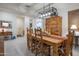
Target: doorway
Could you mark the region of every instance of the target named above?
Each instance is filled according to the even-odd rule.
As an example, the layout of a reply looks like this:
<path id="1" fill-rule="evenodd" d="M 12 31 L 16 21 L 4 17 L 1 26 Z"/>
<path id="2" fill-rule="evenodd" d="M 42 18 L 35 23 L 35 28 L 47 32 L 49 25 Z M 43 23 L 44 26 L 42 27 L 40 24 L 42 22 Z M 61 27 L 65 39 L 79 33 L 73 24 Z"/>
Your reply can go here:
<path id="1" fill-rule="evenodd" d="M 16 33 L 17 37 L 23 37 L 24 35 L 24 17 L 18 16 L 17 19 L 17 28 Z"/>

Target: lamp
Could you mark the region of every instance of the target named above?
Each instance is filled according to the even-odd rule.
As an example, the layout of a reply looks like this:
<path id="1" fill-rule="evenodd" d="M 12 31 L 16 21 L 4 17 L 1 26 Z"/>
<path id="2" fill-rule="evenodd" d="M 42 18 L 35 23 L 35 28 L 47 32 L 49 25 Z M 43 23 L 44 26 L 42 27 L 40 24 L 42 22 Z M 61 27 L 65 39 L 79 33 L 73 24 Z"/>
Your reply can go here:
<path id="1" fill-rule="evenodd" d="M 76 25 L 72 25 L 71 28 L 72 30 L 76 30 L 77 28 L 77 26 Z"/>
<path id="2" fill-rule="evenodd" d="M 77 26 L 75 25 L 73 25 L 69 28 L 73 31 L 73 36 L 74 34 L 74 33 L 77 28 Z"/>

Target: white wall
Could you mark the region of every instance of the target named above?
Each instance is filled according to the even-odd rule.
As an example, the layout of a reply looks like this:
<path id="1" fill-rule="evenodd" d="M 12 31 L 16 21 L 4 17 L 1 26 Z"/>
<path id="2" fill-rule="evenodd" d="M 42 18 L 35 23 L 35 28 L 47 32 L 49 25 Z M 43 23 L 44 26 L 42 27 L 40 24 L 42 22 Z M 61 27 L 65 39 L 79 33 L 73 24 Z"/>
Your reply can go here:
<path id="1" fill-rule="evenodd" d="M 29 27 L 30 19 L 29 17 L 25 16 L 25 22 L 24 20 L 25 26 L 25 28 Z"/>
<path id="2" fill-rule="evenodd" d="M 12 23 L 12 29 L 13 35 L 16 35 L 16 15 L 11 13 L 4 12 L 0 12 L 0 20 L 11 21 Z"/>
<path id="3" fill-rule="evenodd" d="M 67 2 L 68 11 L 70 11 L 74 10 L 79 9 L 79 3 L 72 3 L 68 4 Z"/>
<path id="4" fill-rule="evenodd" d="M 30 20 L 31 19 L 27 16 L 25 16 L 24 24 L 25 36 L 26 38 L 27 32 L 27 28 L 29 28 L 30 24 L 29 26 Z"/>

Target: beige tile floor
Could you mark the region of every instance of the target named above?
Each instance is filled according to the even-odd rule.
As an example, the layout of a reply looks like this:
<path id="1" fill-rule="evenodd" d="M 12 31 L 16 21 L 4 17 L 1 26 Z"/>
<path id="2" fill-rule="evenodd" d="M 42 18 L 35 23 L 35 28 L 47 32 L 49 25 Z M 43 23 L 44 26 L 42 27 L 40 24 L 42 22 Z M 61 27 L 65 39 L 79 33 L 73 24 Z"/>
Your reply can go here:
<path id="1" fill-rule="evenodd" d="M 25 37 L 19 37 L 19 38 L 12 40 L 5 41 L 5 56 L 33 56 L 35 54 L 33 54 L 29 51 L 27 47 L 27 42 L 26 44 L 27 40 L 25 39 L 23 38 Z"/>
<path id="2" fill-rule="evenodd" d="M 24 37 L 20 37 L 18 38 L 13 40 L 9 40 L 5 41 L 5 56 L 34 56 L 34 54 L 33 54 L 28 50 L 27 45 L 27 41 Z M 79 47 L 75 48 L 73 46 L 73 55 L 75 56 L 79 56 Z"/>

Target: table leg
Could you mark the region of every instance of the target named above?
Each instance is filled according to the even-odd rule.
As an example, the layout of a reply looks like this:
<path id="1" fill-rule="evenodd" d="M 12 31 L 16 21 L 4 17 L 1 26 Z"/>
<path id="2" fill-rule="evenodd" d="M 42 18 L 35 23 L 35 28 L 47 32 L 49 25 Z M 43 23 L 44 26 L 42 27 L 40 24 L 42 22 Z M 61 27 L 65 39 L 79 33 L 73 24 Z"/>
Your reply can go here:
<path id="1" fill-rule="evenodd" d="M 51 51 L 50 55 L 53 56 L 53 46 L 50 47 L 50 53 Z"/>
<path id="2" fill-rule="evenodd" d="M 49 45 L 49 56 L 51 56 L 51 47 Z"/>
<path id="3" fill-rule="evenodd" d="M 58 46 L 56 45 L 54 45 L 53 48 L 53 55 L 55 56 L 59 56 L 58 50 Z"/>

